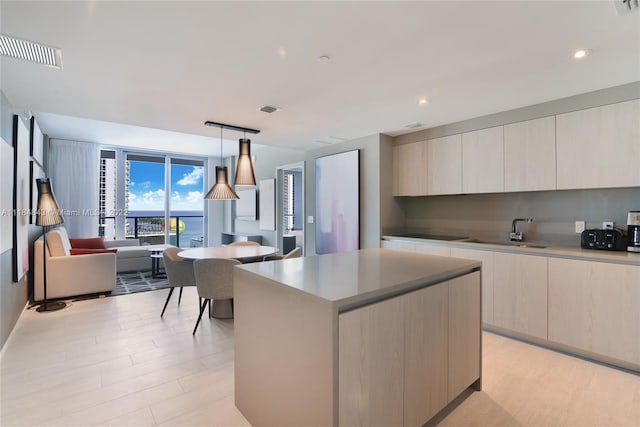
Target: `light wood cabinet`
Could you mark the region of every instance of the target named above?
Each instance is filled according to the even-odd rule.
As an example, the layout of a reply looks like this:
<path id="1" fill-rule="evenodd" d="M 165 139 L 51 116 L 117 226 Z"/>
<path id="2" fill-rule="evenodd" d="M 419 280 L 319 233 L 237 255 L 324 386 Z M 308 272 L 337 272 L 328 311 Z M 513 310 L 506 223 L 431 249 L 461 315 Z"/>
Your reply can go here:
<path id="1" fill-rule="evenodd" d="M 547 257 L 495 252 L 494 257 L 494 264 L 493 323 L 497 326 L 517 332 L 547 340 Z"/>
<path id="2" fill-rule="evenodd" d="M 347 312 L 339 315 L 339 426 L 361 426 L 378 425 L 399 426 L 403 424 L 404 405 L 403 401 L 404 379 L 404 336 L 402 332 L 404 327 L 403 298 L 394 298 Z"/>
<path id="3" fill-rule="evenodd" d="M 493 252 L 487 251 L 457 248 L 451 248 L 451 257 L 482 261 L 481 275 L 482 295 L 482 321 L 486 324 L 493 324 Z"/>
<path id="4" fill-rule="evenodd" d="M 462 136 L 458 134 L 426 141 L 427 171 L 427 191 L 429 195 L 458 194 L 462 193 Z"/>
<path id="5" fill-rule="evenodd" d="M 515 123 L 504 126 L 504 192 L 551 190 L 556 190 L 556 164 L 555 115 L 538 119 Z"/>
<path id="6" fill-rule="evenodd" d="M 419 142 L 395 146 L 393 148 L 393 196 L 414 196 L 427 195 L 427 170 L 426 141 Z"/>
<path id="7" fill-rule="evenodd" d="M 479 352 L 473 350 L 481 347 L 479 331 L 481 327 L 481 308 L 479 303 L 481 290 L 480 285 L 480 273 L 476 272 L 449 281 L 449 324 L 448 328 L 449 334 L 448 398 L 448 403 L 454 399 L 473 382 L 480 378 L 481 361 Z"/>
<path id="8" fill-rule="evenodd" d="M 504 191 L 504 158 L 503 135 L 503 125 L 462 134 L 462 163 L 463 193 L 492 193 Z"/>
<path id="9" fill-rule="evenodd" d="M 549 259 L 549 340 L 558 343 L 639 365 L 640 365 L 640 266 L 623 265 L 564 259 Z"/>
<path id="10" fill-rule="evenodd" d="M 415 245 L 407 242 L 395 240 L 381 240 L 381 248 L 409 252 L 415 252 Z"/>
<path id="11" fill-rule="evenodd" d="M 451 248 L 445 246 L 422 244 L 417 244 L 413 247 L 415 252 L 429 255 L 444 256 L 451 256 Z"/>
<path id="12" fill-rule="evenodd" d="M 413 426 L 421 426 L 448 403 L 448 369 L 449 289 L 446 283 L 429 287 L 412 293 L 404 297 L 405 331 L 404 353 L 405 357 L 404 388 L 404 425 Z"/>
<path id="13" fill-rule="evenodd" d="M 568 189 L 620 187 L 640 186 L 640 99 L 562 114 L 556 116 L 557 150 L 557 189 Z"/>
<path id="14" fill-rule="evenodd" d="M 352 426 L 421 426 L 431 418 L 469 386 L 479 387 L 481 359 L 480 344 L 480 273 L 474 272 L 457 278 L 414 291 L 407 294 L 340 314 L 339 319 L 339 425 Z"/>

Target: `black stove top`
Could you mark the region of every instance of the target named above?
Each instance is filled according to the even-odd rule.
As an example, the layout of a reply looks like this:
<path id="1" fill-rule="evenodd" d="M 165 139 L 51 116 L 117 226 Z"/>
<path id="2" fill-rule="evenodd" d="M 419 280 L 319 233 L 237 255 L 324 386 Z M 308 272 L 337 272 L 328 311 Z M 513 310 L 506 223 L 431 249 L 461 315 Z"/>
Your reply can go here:
<path id="1" fill-rule="evenodd" d="M 456 236 L 442 235 L 431 234 L 415 233 L 406 233 L 404 234 L 399 234 L 396 236 L 400 237 L 417 238 L 421 239 L 442 240 L 447 241 L 464 240 L 469 238 L 467 237 Z"/>

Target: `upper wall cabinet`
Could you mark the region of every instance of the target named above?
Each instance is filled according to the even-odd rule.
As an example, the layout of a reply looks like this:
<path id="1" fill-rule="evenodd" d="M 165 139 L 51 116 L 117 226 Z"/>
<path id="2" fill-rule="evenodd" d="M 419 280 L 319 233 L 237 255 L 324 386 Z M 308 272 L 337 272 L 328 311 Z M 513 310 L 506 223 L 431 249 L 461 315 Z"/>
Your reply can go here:
<path id="1" fill-rule="evenodd" d="M 428 139 L 426 147 L 427 153 L 427 191 L 429 195 L 458 194 L 462 193 L 462 138 L 460 134 L 450 136 L 429 140 Z"/>
<path id="2" fill-rule="evenodd" d="M 551 116 L 538 119 L 515 123 L 504 126 L 504 187 L 505 192 L 556 190 L 556 167 L 555 116 Z"/>
<path id="3" fill-rule="evenodd" d="M 406 144 L 393 147 L 393 196 L 418 196 L 427 194 L 427 169 L 426 146 L 426 140 L 421 142 Z"/>
<path id="4" fill-rule="evenodd" d="M 621 187 L 640 186 L 640 100 L 629 101 L 557 115 L 557 189 L 567 189 Z"/>
<path id="5" fill-rule="evenodd" d="M 462 193 L 492 193 L 504 191 L 504 165 L 503 126 L 490 128 L 462 134 Z"/>

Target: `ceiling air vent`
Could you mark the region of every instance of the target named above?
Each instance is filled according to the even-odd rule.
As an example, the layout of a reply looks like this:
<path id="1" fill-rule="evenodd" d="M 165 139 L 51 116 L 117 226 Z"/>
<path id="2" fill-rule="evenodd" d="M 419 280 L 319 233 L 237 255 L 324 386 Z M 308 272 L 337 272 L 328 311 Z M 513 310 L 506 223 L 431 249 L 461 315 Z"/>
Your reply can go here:
<path id="1" fill-rule="evenodd" d="M 640 10 L 640 0 L 615 0 L 614 5 L 618 14 L 620 16 L 636 11 Z"/>
<path id="2" fill-rule="evenodd" d="M 271 114 L 280 110 L 280 108 L 272 106 L 266 105 L 264 105 L 260 107 L 259 106 L 258 111 L 259 111 Z"/>
<path id="3" fill-rule="evenodd" d="M 29 41 L 15 38 L 11 36 L 0 34 L 0 54 L 6 56 L 38 63 L 54 68 L 62 69 L 61 49 L 43 45 Z"/>
<path id="4" fill-rule="evenodd" d="M 418 128 L 423 126 L 423 124 L 419 122 L 411 122 L 404 125 L 402 126 L 405 128 L 410 128 L 408 129 Z"/>
<path id="5" fill-rule="evenodd" d="M 328 145 L 340 143 L 346 141 L 347 141 L 347 139 L 338 137 L 331 136 L 327 136 L 327 137 L 316 139 L 315 142 Z"/>

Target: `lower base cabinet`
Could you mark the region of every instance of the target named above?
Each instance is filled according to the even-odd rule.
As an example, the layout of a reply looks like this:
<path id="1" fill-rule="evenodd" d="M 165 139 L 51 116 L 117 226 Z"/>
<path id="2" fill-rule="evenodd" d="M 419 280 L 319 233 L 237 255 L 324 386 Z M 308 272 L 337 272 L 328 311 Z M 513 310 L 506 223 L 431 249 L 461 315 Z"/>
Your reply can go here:
<path id="1" fill-rule="evenodd" d="M 640 366 L 640 266 L 634 266 L 565 259 L 549 259 L 549 341 L 569 346 L 589 352 L 624 361 Z"/>
<path id="2" fill-rule="evenodd" d="M 485 324 L 493 324 L 493 300 L 494 296 L 493 283 L 493 252 L 469 249 L 455 248 L 451 248 L 451 257 L 482 261 L 481 277 L 482 299 L 482 322 Z"/>
<path id="3" fill-rule="evenodd" d="M 476 272 L 404 295 L 340 314 L 339 319 L 339 424 L 343 426 L 421 426 L 474 382 L 479 381 L 481 365 L 480 349 L 480 273 Z"/>
<path id="4" fill-rule="evenodd" d="M 495 252 L 494 256 L 493 287 L 493 324 L 499 327 L 542 339 L 547 339 L 547 278 L 548 258 L 545 257 Z"/>

